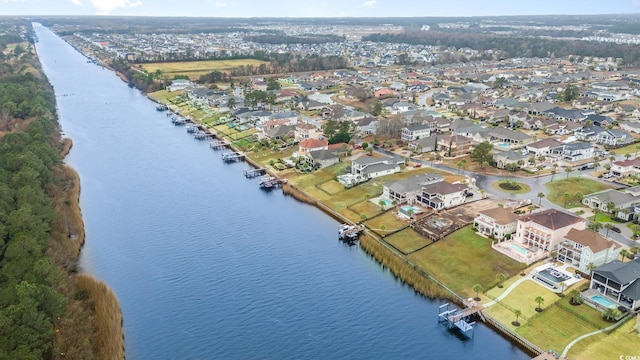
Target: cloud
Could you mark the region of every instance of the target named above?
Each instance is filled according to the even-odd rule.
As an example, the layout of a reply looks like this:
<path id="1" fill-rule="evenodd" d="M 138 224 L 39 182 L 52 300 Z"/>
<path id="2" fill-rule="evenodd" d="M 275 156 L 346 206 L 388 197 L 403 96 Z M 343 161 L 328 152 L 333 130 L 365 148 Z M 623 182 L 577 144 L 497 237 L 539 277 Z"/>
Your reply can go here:
<path id="1" fill-rule="evenodd" d="M 122 8 L 134 8 L 140 6 L 142 3 L 142 1 L 122 0 L 90 0 L 91 4 L 102 14 L 108 14 L 117 9 Z"/>
<path id="2" fill-rule="evenodd" d="M 4 0 L 1 2 L 6 3 L 19 3 L 26 2 L 26 0 Z"/>
<path id="3" fill-rule="evenodd" d="M 363 7 L 368 8 L 375 8 L 376 6 L 377 0 L 366 0 L 362 5 Z"/>
<path id="4" fill-rule="evenodd" d="M 74 5 L 80 6 L 84 5 L 81 0 L 71 0 L 71 3 Z"/>
<path id="5" fill-rule="evenodd" d="M 216 2 L 215 5 L 216 7 L 221 8 L 226 7 L 227 5 L 227 3 L 221 2 Z"/>

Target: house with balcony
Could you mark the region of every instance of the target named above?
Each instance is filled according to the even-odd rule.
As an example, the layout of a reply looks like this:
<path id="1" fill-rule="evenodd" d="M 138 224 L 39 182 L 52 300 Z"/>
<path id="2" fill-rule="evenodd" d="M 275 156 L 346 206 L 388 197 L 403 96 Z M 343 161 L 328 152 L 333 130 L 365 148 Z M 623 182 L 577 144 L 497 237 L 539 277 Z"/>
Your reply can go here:
<path id="1" fill-rule="evenodd" d="M 614 129 L 606 130 L 601 132 L 597 135 L 596 142 L 600 144 L 611 146 L 619 146 L 631 143 L 634 139 L 630 134 L 622 130 Z"/>
<path id="2" fill-rule="evenodd" d="M 630 310 L 636 310 L 640 308 L 640 259 L 628 262 L 623 262 L 615 260 L 598 267 L 593 270 L 589 289 L 581 296 L 589 303 L 595 302 L 597 306 L 604 307 L 602 298 Z M 600 295 L 598 299 L 593 298 Z"/>
<path id="3" fill-rule="evenodd" d="M 614 161 L 611 166 L 611 172 L 614 176 L 619 177 L 624 177 L 633 175 L 640 176 L 640 158 L 633 159 L 618 161 Z"/>
<path id="4" fill-rule="evenodd" d="M 423 187 L 421 193 L 416 198 L 417 201 L 426 207 L 436 210 L 441 210 L 457 206 L 463 204 L 467 198 L 467 194 L 469 190 L 467 185 L 463 184 L 455 184 L 443 181 L 432 184 Z"/>
<path id="5" fill-rule="evenodd" d="M 551 153 L 551 149 L 557 148 L 563 144 L 560 141 L 554 138 L 546 138 L 526 145 L 526 149 L 528 154 L 532 155 L 536 158 L 543 156 L 547 156 Z"/>
<path id="6" fill-rule="evenodd" d="M 471 152 L 473 148 L 476 143 L 472 139 L 465 136 L 459 135 L 445 135 L 437 138 L 436 151 L 443 155 L 447 157 L 453 157 L 462 156 L 467 154 Z"/>
<path id="7" fill-rule="evenodd" d="M 400 204 L 406 203 L 407 204 L 411 204 L 415 203 L 417 197 L 425 186 L 437 183 L 443 181 L 444 177 L 440 174 L 436 173 L 424 173 L 426 174 L 417 175 L 410 178 L 389 183 L 383 186 L 383 196 L 393 202 Z"/>
<path id="8" fill-rule="evenodd" d="M 418 125 L 412 126 L 402 128 L 401 133 L 401 137 L 403 141 L 411 142 L 422 138 L 429 137 L 431 133 L 431 129 L 429 125 Z"/>
<path id="9" fill-rule="evenodd" d="M 299 148 L 297 153 L 300 155 L 304 155 L 305 154 L 313 151 L 328 150 L 328 140 L 324 139 L 322 140 L 310 138 L 302 141 L 299 144 Z"/>
<path id="10" fill-rule="evenodd" d="M 322 133 L 321 129 L 312 124 L 308 123 L 301 122 L 296 124 L 295 131 L 295 140 L 299 142 L 309 139 L 319 139 Z"/>
<path id="11" fill-rule="evenodd" d="M 537 249 L 547 253 L 555 249 L 557 245 L 561 242 L 571 229 L 575 229 L 582 230 L 586 228 L 586 220 L 580 217 L 554 209 L 542 211 L 521 216 L 518 220 L 516 234 L 513 238 L 515 242 L 525 247 Z"/>
<path id="12" fill-rule="evenodd" d="M 499 240 L 505 239 L 509 235 L 513 234 L 516 230 L 518 216 L 510 209 L 502 207 L 496 207 L 496 208 L 480 211 L 478 215 L 474 220 L 474 227 L 479 234 L 489 237 L 494 237 Z"/>
<path id="13" fill-rule="evenodd" d="M 576 142 L 572 143 L 568 143 L 552 148 L 551 147 L 550 155 L 557 158 L 558 160 L 562 160 L 570 162 L 574 162 L 579 161 L 590 159 L 594 157 L 595 149 L 594 145 L 588 142 Z"/>
<path id="14" fill-rule="evenodd" d="M 591 266 L 600 266 L 617 259 L 620 253 L 621 247 L 612 241 L 605 238 L 601 235 L 591 230 L 583 230 L 571 229 L 558 245 L 557 252 L 557 260 L 578 269 L 584 273 L 589 273 Z"/>

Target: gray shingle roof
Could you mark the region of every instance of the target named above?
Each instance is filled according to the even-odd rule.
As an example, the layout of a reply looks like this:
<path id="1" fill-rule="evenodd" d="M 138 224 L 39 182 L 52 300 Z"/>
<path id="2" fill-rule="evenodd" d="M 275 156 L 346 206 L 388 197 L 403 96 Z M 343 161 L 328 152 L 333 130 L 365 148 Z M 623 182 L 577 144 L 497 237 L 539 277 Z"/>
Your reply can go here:
<path id="1" fill-rule="evenodd" d="M 601 275 L 609 279 L 611 279 L 621 284 L 628 284 L 635 280 L 640 279 L 640 260 L 637 260 L 624 263 L 617 260 L 614 260 L 593 270 L 593 272 Z"/>

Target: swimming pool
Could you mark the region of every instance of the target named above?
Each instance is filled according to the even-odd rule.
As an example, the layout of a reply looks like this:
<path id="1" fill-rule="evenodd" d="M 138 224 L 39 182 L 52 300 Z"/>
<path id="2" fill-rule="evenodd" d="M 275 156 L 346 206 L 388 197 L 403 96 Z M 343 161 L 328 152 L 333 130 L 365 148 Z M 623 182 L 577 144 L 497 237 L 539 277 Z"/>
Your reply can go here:
<path id="1" fill-rule="evenodd" d="M 413 206 L 407 205 L 403 206 L 402 205 L 401 209 L 403 212 L 408 213 L 409 211 L 413 211 L 414 214 L 419 212 L 421 210 L 418 208 Z"/>
<path id="2" fill-rule="evenodd" d="M 546 268 L 546 269 L 539 271 L 537 275 L 545 280 L 554 283 L 550 285 L 558 284 L 568 280 L 572 277 L 559 271 L 551 268 Z"/>
<path id="3" fill-rule="evenodd" d="M 496 143 L 495 145 L 499 147 L 505 148 L 509 148 L 510 146 L 510 144 L 508 143 Z"/>
<path id="4" fill-rule="evenodd" d="M 511 245 L 510 243 L 511 248 L 518 252 L 519 253 L 525 255 L 529 252 L 528 250 L 522 247 L 517 244 L 512 243 Z"/>
<path id="5" fill-rule="evenodd" d="M 591 296 L 591 300 L 607 308 L 617 308 L 617 304 L 602 296 L 598 295 L 593 295 L 595 296 Z"/>
<path id="6" fill-rule="evenodd" d="M 378 204 L 382 203 L 385 205 L 383 206 L 388 206 L 392 205 L 392 202 L 391 201 L 387 199 L 381 198 L 378 202 Z"/>

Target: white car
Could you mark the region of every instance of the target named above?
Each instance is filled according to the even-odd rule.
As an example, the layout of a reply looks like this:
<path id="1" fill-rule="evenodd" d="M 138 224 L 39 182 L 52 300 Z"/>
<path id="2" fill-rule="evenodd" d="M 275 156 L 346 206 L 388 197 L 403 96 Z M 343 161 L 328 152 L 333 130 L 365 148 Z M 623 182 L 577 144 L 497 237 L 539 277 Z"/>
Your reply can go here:
<path id="1" fill-rule="evenodd" d="M 608 179 L 612 177 L 612 175 L 609 171 L 608 173 L 606 173 L 602 176 L 606 179 Z"/>

